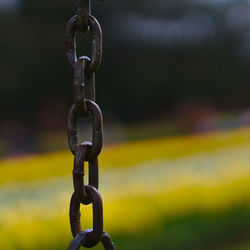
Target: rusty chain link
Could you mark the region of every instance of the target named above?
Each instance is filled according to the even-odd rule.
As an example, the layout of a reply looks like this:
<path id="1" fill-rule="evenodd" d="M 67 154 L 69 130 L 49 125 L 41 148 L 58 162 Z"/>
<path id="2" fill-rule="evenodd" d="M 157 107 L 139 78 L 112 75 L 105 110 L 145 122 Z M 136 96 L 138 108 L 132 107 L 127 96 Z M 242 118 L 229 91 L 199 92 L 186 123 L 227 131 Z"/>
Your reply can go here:
<path id="1" fill-rule="evenodd" d="M 89 0 L 76 0 L 76 10 L 78 18 L 78 23 L 79 23 L 78 27 L 80 31 L 84 33 L 88 32 L 88 15 L 90 15 L 90 4 L 91 4 Z"/>
<path id="2" fill-rule="evenodd" d="M 70 110 L 68 120 L 68 131 L 67 129 L 69 147 L 74 157 L 74 165 L 73 174 L 74 192 L 71 198 L 70 207 L 70 222 L 72 234 L 74 238 L 70 244 L 67 250 L 77 250 L 82 246 L 87 248 L 91 248 L 101 242 L 105 250 L 115 250 L 114 245 L 109 235 L 103 231 L 103 210 L 102 199 L 98 189 L 99 176 L 98 169 L 98 157 L 102 149 L 103 141 L 103 120 L 102 113 L 99 107 L 95 102 L 95 73 L 98 69 L 102 59 L 102 33 L 101 28 L 96 18 L 92 16 L 90 10 L 91 0 L 76 0 L 76 10 L 77 14 L 70 19 L 66 27 L 66 55 L 68 63 L 73 73 L 73 91 L 74 103 Z M 91 58 L 84 56 L 78 58 L 76 52 L 76 34 L 77 30 L 83 33 L 91 32 L 92 38 L 92 47 Z M 81 118 L 87 118 L 92 120 L 92 142 L 85 142 L 79 143 L 79 137 L 78 120 Z M 80 220 L 81 216 L 80 211 L 80 204 L 87 205 L 92 203 L 93 213 L 93 229 L 82 231 Z M 88 162 L 89 170 L 89 185 L 84 185 L 84 178 L 85 172 L 84 170 L 85 162 Z"/>

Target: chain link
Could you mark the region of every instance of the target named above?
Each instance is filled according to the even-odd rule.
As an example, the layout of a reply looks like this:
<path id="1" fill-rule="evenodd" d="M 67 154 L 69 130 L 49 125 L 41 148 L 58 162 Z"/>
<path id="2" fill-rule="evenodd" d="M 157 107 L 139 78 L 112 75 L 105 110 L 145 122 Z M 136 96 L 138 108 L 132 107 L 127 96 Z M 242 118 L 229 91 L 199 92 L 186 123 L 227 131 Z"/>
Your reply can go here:
<path id="1" fill-rule="evenodd" d="M 84 231 L 87 232 L 87 237 L 86 235 L 83 247 L 84 246 L 88 248 L 94 247 L 101 239 L 103 231 L 103 212 L 102 199 L 98 191 L 94 187 L 87 185 L 85 185 L 85 189 L 87 194 L 90 201 L 93 205 L 93 229 L 89 229 Z M 72 196 L 70 206 L 70 218 L 71 230 L 74 237 L 78 234 L 82 232 L 81 228 L 80 219 L 81 216 L 80 211 L 80 206 L 81 202 L 80 202 L 76 193 L 75 192 Z"/>
<path id="2" fill-rule="evenodd" d="M 82 231 L 81 233 L 76 236 L 72 242 L 71 242 L 69 247 L 68 250 L 76 250 L 80 249 L 80 248 L 85 240 L 86 236 L 87 236 L 87 232 L 86 231 Z M 115 247 L 109 235 L 105 232 L 104 231 L 101 239 L 102 240 L 100 240 L 103 245 L 105 250 L 115 250 Z"/>
<path id="3" fill-rule="evenodd" d="M 88 31 L 88 15 L 90 15 L 90 8 L 91 2 L 88 0 L 76 0 L 76 10 L 78 18 L 78 24 L 79 22 L 78 29 L 83 33 L 89 32 Z"/>
<path id="4" fill-rule="evenodd" d="M 87 155 L 89 160 L 98 157 L 101 151 L 103 142 L 103 120 L 101 111 L 98 105 L 94 102 L 90 100 L 86 99 L 84 101 L 86 102 L 87 112 L 91 115 L 92 119 L 92 128 L 93 132 L 92 141 L 90 148 Z M 80 117 L 81 117 L 76 105 L 74 104 L 71 108 L 69 115 L 68 122 L 68 140 L 71 151 L 74 155 L 76 154 L 76 150 L 79 149 L 79 145 L 78 140 L 79 137 L 78 132 L 79 132 L 78 125 L 78 121 Z"/>
<path id="5" fill-rule="evenodd" d="M 88 72 L 91 73 L 96 72 L 101 62 L 102 56 L 102 33 L 100 25 L 96 18 L 91 15 L 88 15 L 88 23 L 90 30 L 92 34 L 92 49 L 91 62 L 88 68 Z M 77 60 L 76 47 L 76 32 L 78 28 L 78 17 L 79 16 L 75 15 L 69 21 L 66 28 L 66 54 L 69 65 L 72 70 L 74 69 L 74 64 L 75 64 Z"/>
<path id="6" fill-rule="evenodd" d="M 91 0 L 76 0 L 76 8 L 77 14 L 70 19 L 66 27 L 66 55 L 68 63 L 73 73 L 73 93 L 74 103 L 70 110 L 68 120 L 68 131 L 67 129 L 69 147 L 74 157 L 74 165 L 73 174 L 74 192 L 71 198 L 70 207 L 70 222 L 72 234 L 74 238 L 70 244 L 67 250 L 77 250 L 82 246 L 87 248 L 91 248 L 101 242 L 106 250 L 115 250 L 115 247 L 109 235 L 103 231 L 103 212 L 102 199 L 98 189 L 99 180 L 98 165 L 98 157 L 102 149 L 103 141 L 103 120 L 102 113 L 99 107 L 95 102 L 95 73 L 98 69 L 102 59 L 102 33 L 101 28 L 96 18 L 91 15 L 90 8 Z M 83 33 L 91 32 L 92 38 L 92 45 L 91 58 L 84 56 L 78 58 L 76 52 L 76 34 L 77 30 Z M 80 211 L 80 204 L 87 205 L 92 204 L 93 210 L 93 229 L 82 231 L 80 220 L 81 216 Z M 92 142 L 86 141 L 79 144 L 79 135 L 78 120 L 81 118 L 87 118 L 92 120 Z M 89 170 L 89 185 L 84 185 L 84 181 L 85 169 L 84 171 L 85 162 L 88 162 Z"/>

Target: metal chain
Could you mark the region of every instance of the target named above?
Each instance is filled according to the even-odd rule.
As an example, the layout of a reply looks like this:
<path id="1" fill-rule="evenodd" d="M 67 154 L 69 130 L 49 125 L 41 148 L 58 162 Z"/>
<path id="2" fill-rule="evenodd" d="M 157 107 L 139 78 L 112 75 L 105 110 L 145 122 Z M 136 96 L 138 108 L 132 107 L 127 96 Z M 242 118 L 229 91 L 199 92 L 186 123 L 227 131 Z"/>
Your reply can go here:
<path id="1" fill-rule="evenodd" d="M 114 245 L 109 235 L 103 231 L 103 210 L 102 199 L 98 189 L 99 176 L 98 169 L 98 156 L 101 151 L 103 143 L 103 120 L 102 113 L 99 107 L 95 102 L 95 73 L 98 69 L 102 58 L 102 33 L 101 28 L 97 20 L 90 13 L 90 0 L 76 0 L 76 6 L 77 14 L 70 19 L 66 27 L 66 54 L 69 65 L 73 73 L 74 80 L 73 85 L 74 104 L 70 110 L 68 120 L 68 141 L 70 149 L 74 157 L 74 165 L 73 174 L 74 192 L 71 199 L 70 206 L 70 221 L 72 234 L 74 238 L 70 244 L 67 250 L 74 250 L 78 249 L 82 246 L 87 248 L 91 248 L 101 242 L 106 250 L 115 250 Z M 84 33 L 90 32 L 92 36 L 92 47 L 91 58 L 84 56 L 78 58 L 76 54 L 76 31 Z M 78 139 L 79 137 L 78 120 L 81 118 L 90 118 L 92 121 L 92 142 L 87 142 L 79 143 Z M 92 203 L 93 211 L 93 229 L 82 231 L 80 220 L 81 216 L 80 211 L 80 204 L 87 205 Z M 89 170 L 89 185 L 84 185 L 84 168 L 85 162 L 88 162 Z"/>

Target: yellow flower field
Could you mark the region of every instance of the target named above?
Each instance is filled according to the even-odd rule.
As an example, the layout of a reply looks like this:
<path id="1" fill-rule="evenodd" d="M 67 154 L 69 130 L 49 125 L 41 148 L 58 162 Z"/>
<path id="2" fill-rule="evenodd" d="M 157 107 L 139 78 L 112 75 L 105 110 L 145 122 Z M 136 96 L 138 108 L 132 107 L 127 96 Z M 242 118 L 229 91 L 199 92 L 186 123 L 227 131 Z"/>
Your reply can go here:
<path id="1" fill-rule="evenodd" d="M 113 237 L 118 249 L 152 249 L 250 249 L 239 246 L 247 244 L 250 228 L 250 195 L 250 129 L 242 129 L 237 131 L 219 132 L 210 134 L 158 139 L 147 141 L 134 142 L 106 147 L 100 157 L 100 191 L 102 195 L 104 204 L 104 227 Z M 72 238 L 69 227 L 68 210 L 70 198 L 73 190 L 71 173 L 73 160 L 72 156 L 68 151 L 56 153 L 1 160 L 0 165 L 1 172 L 0 179 L 0 249 L 65 249 Z M 83 228 L 91 227 L 91 206 L 82 206 Z M 147 243 L 148 237 L 152 243 Z"/>

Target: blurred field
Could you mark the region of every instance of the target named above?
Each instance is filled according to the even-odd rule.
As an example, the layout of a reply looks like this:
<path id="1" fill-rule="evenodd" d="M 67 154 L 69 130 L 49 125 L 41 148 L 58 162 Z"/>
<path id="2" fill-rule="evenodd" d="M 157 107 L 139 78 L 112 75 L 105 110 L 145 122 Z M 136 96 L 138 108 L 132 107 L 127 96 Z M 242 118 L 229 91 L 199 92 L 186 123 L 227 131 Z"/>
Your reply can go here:
<path id="1" fill-rule="evenodd" d="M 250 129 L 239 130 L 209 134 L 141 141 L 106 147 L 100 158 L 100 189 L 104 203 L 104 229 L 111 234 L 118 250 L 124 250 L 205 249 L 250 249 Z M 1 172 L 0 179 L 0 249 L 65 249 L 72 238 L 69 227 L 68 210 L 70 198 L 73 190 L 71 174 L 73 158 L 69 151 L 56 153 L 1 160 L 0 165 Z M 82 213 L 84 228 L 91 227 L 91 206 L 83 207 Z"/>

